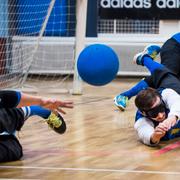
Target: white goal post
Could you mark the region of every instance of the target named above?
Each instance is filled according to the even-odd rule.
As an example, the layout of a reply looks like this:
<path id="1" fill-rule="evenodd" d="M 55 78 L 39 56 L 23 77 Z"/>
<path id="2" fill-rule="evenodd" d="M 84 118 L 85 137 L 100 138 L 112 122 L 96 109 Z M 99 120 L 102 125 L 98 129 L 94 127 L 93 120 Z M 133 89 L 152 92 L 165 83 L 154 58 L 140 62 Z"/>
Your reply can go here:
<path id="1" fill-rule="evenodd" d="M 75 94 L 82 94 L 82 81 L 78 73 L 77 68 L 77 63 L 78 57 L 80 53 L 84 48 L 85 46 L 86 28 L 87 10 L 87 0 L 77 0 L 76 16 L 77 18 L 76 31 L 75 56 L 75 65 L 74 76 L 73 85 L 73 89 L 72 93 Z"/>

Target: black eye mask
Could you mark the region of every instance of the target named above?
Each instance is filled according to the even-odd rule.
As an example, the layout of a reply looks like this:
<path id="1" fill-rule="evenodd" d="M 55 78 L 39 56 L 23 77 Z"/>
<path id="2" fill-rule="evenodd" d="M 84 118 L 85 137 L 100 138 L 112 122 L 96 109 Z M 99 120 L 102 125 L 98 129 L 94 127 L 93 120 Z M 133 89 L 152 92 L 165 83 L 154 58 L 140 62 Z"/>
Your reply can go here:
<path id="1" fill-rule="evenodd" d="M 144 111 L 148 117 L 152 118 L 156 118 L 158 115 L 158 113 L 163 112 L 165 112 L 165 108 L 166 110 L 164 102 L 161 100 L 160 104 L 149 110 L 144 110 Z"/>

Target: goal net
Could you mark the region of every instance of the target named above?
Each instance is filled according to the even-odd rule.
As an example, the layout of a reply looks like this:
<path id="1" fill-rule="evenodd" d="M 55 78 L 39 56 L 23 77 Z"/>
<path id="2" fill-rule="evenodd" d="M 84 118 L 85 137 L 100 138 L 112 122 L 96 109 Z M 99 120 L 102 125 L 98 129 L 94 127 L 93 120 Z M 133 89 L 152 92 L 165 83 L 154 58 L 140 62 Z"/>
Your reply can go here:
<path id="1" fill-rule="evenodd" d="M 76 24 L 76 18 L 75 1 L 67 0 L 1 0 L 0 7 L 0 83 L 1 89 L 6 88 L 26 88 L 37 91 L 42 89 L 47 90 L 58 88 L 67 91 L 72 88 L 71 81 L 74 70 L 74 63 Z"/>

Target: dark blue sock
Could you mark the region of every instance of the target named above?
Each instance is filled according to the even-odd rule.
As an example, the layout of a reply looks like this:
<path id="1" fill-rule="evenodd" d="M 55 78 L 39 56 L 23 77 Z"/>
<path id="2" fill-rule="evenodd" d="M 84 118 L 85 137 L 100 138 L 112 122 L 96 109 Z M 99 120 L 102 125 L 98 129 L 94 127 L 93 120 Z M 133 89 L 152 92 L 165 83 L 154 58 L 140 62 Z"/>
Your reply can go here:
<path id="1" fill-rule="evenodd" d="M 40 106 L 33 105 L 35 106 L 28 106 L 20 108 L 23 110 L 23 111 L 26 118 L 30 117 L 31 116 L 36 115 L 41 117 L 47 119 L 51 113 L 52 112 L 48 109 L 43 108 Z"/>
<path id="2" fill-rule="evenodd" d="M 161 64 L 157 62 L 153 61 L 154 60 L 150 57 L 148 56 L 144 56 L 146 57 L 143 57 L 143 62 L 144 66 L 150 71 L 151 75 L 155 70 L 164 68 L 164 65 Z"/>
<path id="3" fill-rule="evenodd" d="M 149 86 L 148 85 L 144 80 L 142 80 L 134 86 L 132 88 L 125 92 L 121 93 L 121 95 L 129 97 L 127 98 L 129 99 L 134 96 L 138 94 L 141 90 L 145 89 Z"/>

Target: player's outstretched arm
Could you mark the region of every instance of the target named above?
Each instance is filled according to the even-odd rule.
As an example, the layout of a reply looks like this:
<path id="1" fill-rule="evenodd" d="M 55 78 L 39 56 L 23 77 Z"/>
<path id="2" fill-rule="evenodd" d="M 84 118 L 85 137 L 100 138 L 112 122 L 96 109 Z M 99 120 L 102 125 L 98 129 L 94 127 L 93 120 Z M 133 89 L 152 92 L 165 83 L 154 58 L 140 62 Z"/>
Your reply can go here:
<path id="1" fill-rule="evenodd" d="M 18 106 L 19 107 L 34 105 L 39 105 L 45 108 L 49 109 L 53 111 L 57 111 L 65 114 L 65 111 L 61 109 L 64 108 L 73 108 L 73 102 L 71 101 L 63 101 L 53 98 L 48 98 L 37 96 L 30 95 L 23 93 L 21 93 L 21 96 Z"/>

